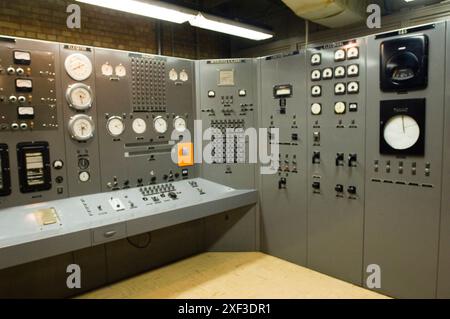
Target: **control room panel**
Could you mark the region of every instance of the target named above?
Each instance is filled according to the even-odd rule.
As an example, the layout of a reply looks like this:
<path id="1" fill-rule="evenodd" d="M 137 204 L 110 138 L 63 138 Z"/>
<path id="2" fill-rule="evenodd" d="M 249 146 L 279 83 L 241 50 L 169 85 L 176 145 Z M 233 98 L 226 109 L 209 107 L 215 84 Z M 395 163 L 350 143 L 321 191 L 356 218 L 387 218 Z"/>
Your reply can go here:
<path id="1" fill-rule="evenodd" d="M 213 243 L 206 248 L 215 251 L 247 251 L 258 250 L 366 288 L 369 271 L 376 264 L 382 271 L 382 287 L 374 290 L 395 297 L 423 297 L 450 296 L 450 211 L 448 207 L 449 153 L 448 87 L 450 43 L 447 39 L 450 26 L 448 21 L 342 41 L 311 45 L 305 50 L 255 59 L 234 59 L 197 61 L 91 47 L 12 38 L 0 38 L 0 230 L 0 249 L 11 249 L 8 237 L 15 237 L 3 220 L 23 221 L 31 213 L 35 222 L 32 230 L 25 224 L 19 226 L 23 242 L 32 233 L 53 235 L 62 229 L 77 236 L 79 249 L 206 217 L 202 235 Z M 257 141 L 278 152 L 269 162 L 251 162 L 252 128 L 256 131 Z M 247 208 L 234 215 L 219 214 L 242 207 Z M 82 215 L 69 213 L 71 207 L 76 207 Z M 272 168 L 270 174 L 263 173 L 263 168 Z"/>

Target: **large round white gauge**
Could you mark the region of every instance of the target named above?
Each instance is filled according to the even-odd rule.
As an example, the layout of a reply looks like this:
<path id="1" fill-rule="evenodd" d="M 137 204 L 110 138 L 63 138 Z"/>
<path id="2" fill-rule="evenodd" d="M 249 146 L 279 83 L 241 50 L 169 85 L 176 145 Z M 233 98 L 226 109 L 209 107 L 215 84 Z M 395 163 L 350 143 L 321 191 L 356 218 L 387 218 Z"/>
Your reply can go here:
<path id="1" fill-rule="evenodd" d="M 105 63 L 104 65 L 103 63 L 101 70 L 102 70 L 102 74 L 105 76 L 112 76 L 114 71 L 113 66 L 111 64 L 107 63 Z"/>
<path id="2" fill-rule="evenodd" d="M 154 128 L 157 133 L 162 134 L 166 133 L 168 129 L 168 124 L 166 120 L 161 116 L 159 116 L 154 119 Z"/>
<path id="3" fill-rule="evenodd" d="M 80 53 L 76 53 L 67 57 L 65 61 L 65 67 L 66 71 L 71 78 L 77 81 L 83 81 L 87 79 L 91 76 L 93 69 L 90 59 L 86 56 Z"/>
<path id="4" fill-rule="evenodd" d="M 352 47 L 348 49 L 347 54 L 348 59 L 355 59 L 359 58 L 359 47 Z"/>
<path id="5" fill-rule="evenodd" d="M 421 133 L 419 125 L 414 118 L 406 115 L 397 115 L 388 120 L 385 126 L 384 131 L 384 138 L 388 145 L 397 150 L 405 150 L 410 148 L 415 145 L 418 141 Z"/>
<path id="6" fill-rule="evenodd" d="M 312 103 L 311 109 L 311 113 L 314 115 L 320 115 L 322 111 L 322 105 L 319 103 L 314 103 L 313 105 Z"/>
<path id="7" fill-rule="evenodd" d="M 311 64 L 313 65 L 317 65 L 321 64 L 321 54 L 317 53 L 316 53 L 311 56 Z"/>
<path id="8" fill-rule="evenodd" d="M 174 120 L 173 124 L 176 131 L 180 133 L 185 131 L 187 127 L 187 124 L 185 119 L 181 117 L 176 117 Z"/>
<path id="9" fill-rule="evenodd" d="M 79 114 L 71 118 L 68 125 L 69 131 L 72 138 L 78 141 L 86 141 L 90 139 L 94 136 L 95 126 L 92 118 L 88 116 L 83 114 Z"/>
<path id="10" fill-rule="evenodd" d="M 187 82 L 189 80 L 189 76 L 187 72 L 184 70 L 183 69 L 180 73 L 180 80 L 184 82 Z"/>
<path id="11" fill-rule="evenodd" d="M 126 67 L 124 65 L 120 64 L 117 66 L 116 66 L 115 70 L 116 76 L 121 77 L 125 77 L 127 73 Z"/>
<path id="12" fill-rule="evenodd" d="M 137 134 L 144 134 L 147 130 L 147 124 L 144 120 L 140 118 L 136 118 L 133 122 L 132 125 L 133 131 Z"/>
<path id="13" fill-rule="evenodd" d="M 122 135 L 125 130 L 125 126 L 122 118 L 118 116 L 112 116 L 114 117 L 110 117 L 107 122 L 107 128 L 110 135 L 114 137 L 118 137 L 118 136 Z"/>
<path id="14" fill-rule="evenodd" d="M 82 111 L 89 109 L 92 105 L 93 101 L 93 95 L 92 91 L 89 86 L 79 83 L 70 86 L 66 92 L 66 99 L 70 107 L 71 107 L 77 110 Z"/>
<path id="15" fill-rule="evenodd" d="M 334 107 L 336 115 L 337 114 L 344 114 L 346 111 L 346 104 L 343 102 L 337 102 Z"/>
<path id="16" fill-rule="evenodd" d="M 178 73 L 175 69 L 171 69 L 169 73 L 169 79 L 172 81 L 177 81 L 178 79 Z"/>

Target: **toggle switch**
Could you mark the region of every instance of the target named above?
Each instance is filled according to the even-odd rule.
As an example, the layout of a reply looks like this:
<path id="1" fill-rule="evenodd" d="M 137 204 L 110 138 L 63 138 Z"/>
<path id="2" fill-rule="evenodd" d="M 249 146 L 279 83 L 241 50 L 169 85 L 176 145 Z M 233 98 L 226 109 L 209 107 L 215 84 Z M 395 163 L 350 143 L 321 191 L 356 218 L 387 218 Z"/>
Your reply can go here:
<path id="1" fill-rule="evenodd" d="M 344 186 L 342 184 L 338 184 L 337 186 L 336 184 L 335 191 L 338 193 L 343 193 L 344 191 Z"/>
<path id="2" fill-rule="evenodd" d="M 320 152 L 315 151 L 313 154 L 312 161 L 313 164 L 320 164 L 321 162 L 321 156 Z"/>
<path id="3" fill-rule="evenodd" d="M 354 195 L 358 194 L 357 193 L 357 188 L 354 186 L 349 186 L 347 190 L 349 194 Z"/>
<path id="4" fill-rule="evenodd" d="M 335 161 L 337 167 L 338 166 L 344 166 L 344 153 L 337 153 Z"/>
<path id="5" fill-rule="evenodd" d="M 348 166 L 351 167 L 356 167 L 357 161 L 357 154 L 350 154 L 348 158 Z"/>

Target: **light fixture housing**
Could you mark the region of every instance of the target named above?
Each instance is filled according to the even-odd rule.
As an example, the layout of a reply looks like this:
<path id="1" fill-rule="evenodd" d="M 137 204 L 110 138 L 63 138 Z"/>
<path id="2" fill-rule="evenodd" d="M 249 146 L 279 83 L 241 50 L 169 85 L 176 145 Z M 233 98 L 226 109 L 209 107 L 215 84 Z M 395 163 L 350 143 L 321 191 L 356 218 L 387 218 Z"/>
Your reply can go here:
<path id="1" fill-rule="evenodd" d="M 204 29 L 210 30 L 227 34 L 258 41 L 265 40 L 269 39 L 273 37 L 273 33 L 266 30 L 240 23 L 234 21 L 213 16 L 201 13 L 199 13 L 192 19 L 188 22 L 193 26 Z"/>
<path id="2" fill-rule="evenodd" d="M 75 0 L 79 2 L 98 6 L 120 11 L 166 21 L 181 24 L 186 22 L 192 19 L 196 16 L 196 12 L 191 10 L 157 1 L 153 1 L 121 0 Z"/>

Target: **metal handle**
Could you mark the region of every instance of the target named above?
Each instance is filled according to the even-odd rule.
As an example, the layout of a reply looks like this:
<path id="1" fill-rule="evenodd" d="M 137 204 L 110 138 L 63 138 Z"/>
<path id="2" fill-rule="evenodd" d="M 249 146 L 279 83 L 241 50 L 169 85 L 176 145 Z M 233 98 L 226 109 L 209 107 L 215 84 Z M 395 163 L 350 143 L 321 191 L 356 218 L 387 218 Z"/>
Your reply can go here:
<path id="1" fill-rule="evenodd" d="M 104 237 L 106 238 L 110 238 L 116 235 L 117 232 L 115 231 L 111 231 L 104 233 Z"/>

